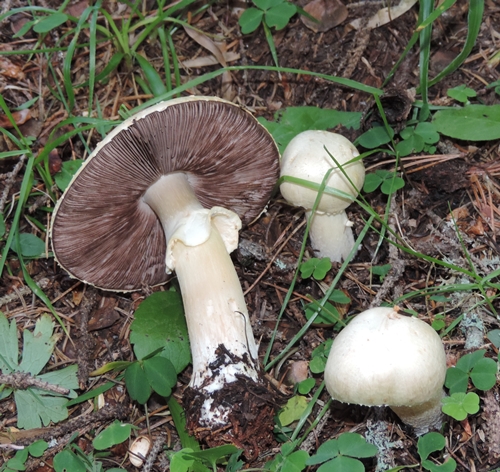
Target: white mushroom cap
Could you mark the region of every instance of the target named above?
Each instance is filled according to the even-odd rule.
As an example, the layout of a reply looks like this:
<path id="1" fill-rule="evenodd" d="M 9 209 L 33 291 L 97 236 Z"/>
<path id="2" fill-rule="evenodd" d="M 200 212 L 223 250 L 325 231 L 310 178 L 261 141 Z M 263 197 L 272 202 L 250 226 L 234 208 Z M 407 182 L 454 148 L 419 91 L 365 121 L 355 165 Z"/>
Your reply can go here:
<path id="1" fill-rule="evenodd" d="M 133 442 L 130 446 L 129 449 L 130 456 L 129 457 L 131 464 L 138 468 L 142 467 L 144 461 L 148 454 L 151 447 L 151 441 L 148 437 L 144 436 L 138 436 Z"/>
<path id="2" fill-rule="evenodd" d="M 327 389 L 333 398 L 342 402 L 370 406 L 390 406 L 404 422 L 414 426 L 417 431 L 424 432 L 439 425 L 441 420 L 440 400 L 443 395 L 442 389 L 446 374 L 446 356 L 440 337 L 432 327 L 417 318 L 402 315 L 392 308 L 379 307 L 370 309 L 356 316 L 349 324 L 335 339 L 327 361 L 325 372 L 325 381 Z"/>
<path id="3" fill-rule="evenodd" d="M 282 156 L 281 163 L 281 175 L 291 176 L 317 183 L 321 183 L 327 171 L 332 168 L 337 168 L 330 175 L 327 185 L 328 186 L 356 197 L 364 182 L 365 170 L 361 160 L 344 165 L 359 155 L 355 146 L 346 138 L 338 134 L 317 130 L 309 130 L 299 134 L 290 141 Z M 283 182 L 280 187 L 280 191 L 285 199 L 292 204 L 307 209 L 311 209 L 315 201 L 317 195 L 316 191 L 288 182 Z M 324 212 L 330 214 L 336 214 L 344 210 L 351 204 L 352 200 L 334 196 L 324 193 L 316 211 Z M 325 149 L 325 147 L 343 168 L 356 188 L 352 186 Z"/>

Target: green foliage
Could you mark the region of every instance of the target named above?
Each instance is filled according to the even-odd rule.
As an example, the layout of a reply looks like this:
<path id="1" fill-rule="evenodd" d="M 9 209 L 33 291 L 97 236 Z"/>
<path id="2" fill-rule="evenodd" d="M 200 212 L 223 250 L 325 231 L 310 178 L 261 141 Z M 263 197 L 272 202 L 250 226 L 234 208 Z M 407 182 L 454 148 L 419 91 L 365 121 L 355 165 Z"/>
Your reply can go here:
<path id="1" fill-rule="evenodd" d="M 343 433 L 338 438 L 327 441 L 320 446 L 315 455 L 311 456 L 306 462 L 307 465 L 323 464 L 318 468 L 318 472 L 339 472 L 343 471 L 358 472 L 364 472 L 365 469 L 363 463 L 357 459 L 373 457 L 377 454 L 377 447 L 372 444 L 367 443 L 365 439 L 360 435 L 356 433 Z"/>
<path id="2" fill-rule="evenodd" d="M 396 175 L 396 173 L 385 170 L 380 169 L 375 171 L 374 173 L 367 174 L 364 183 L 363 190 L 367 193 L 373 192 L 375 190 L 380 186 L 381 191 L 386 195 L 391 195 L 396 192 L 400 189 L 404 187 L 404 180 Z"/>
<path id="3" fill-rule="evenodd" d="M 12 249 L 17 253 L 27 258 L 32 258 L 40 256 L 45 253 L 45 242 L 35 235 L 30 233 L 19 233 L 18 238 L 14 238 L 12 245 Z"/>
<path id="4" fill-rule="evenodd" d="M 321 344 L 312 351 L 310 364 L 308 365 L 312 373 L 318 374 L 324 372 L 324 371 L 328 357 L 333 341 L 334 340 L 330 339 Z"/>
<path id="5" fill-rule="evenodd" d="M 83 163 L 83 159 L 76 159 L 74 160 L 66 161 L 62 163 L 61 170 L 54 175 L 54 180 L 59 189 L 63 191 L 66 189 L 74 175 L 79 169 Z"/>
<path id="6" fill-rule="evenodd" d="M 281 448 L 281 452 L 275 455 L 273 459 L 265 464 L 264 469 L 265 470 L 273 472 L 300 472 L 306 468 L 306 462 L 310 455 L 305 451 L 302 450 L 294 451 L 296 444 L 293 442 L 283 444 Z"/>
<path id="7" fill-rule="evenodd" d="M 453 472 L 456 468 L 456 461 L 452 458 L 447 459 L 443 464 L 439 465 L 428 459 L 431 454 L 444 449 L 446 442 L 444 437 L 442 434 L 435 432 L 430 432 L 419 438 L 417 445 L 418 454 L 419 454 L 423 468 L 432 472 Z"/>
<path id="8" fill-rule="evenodd" d="M 495 140 L 500 138 L 500 105 L 474 105 L 465 106 L 460 108 L 451 108 L 438 111 L 434 116 L 432 121 L 437 131 L 443 135 L 462 140 L 481 141 Z"/>
<path id="9" fill-rule="evenodd" d="M 132 429 L 137 427 L 131 425 L 122 423 L 116 420 L 114 422 L 103 430 L 93 439 L 92 444 L 96 450 L 102 450 L 107 449 L 113 446 L 121 443 L 128 439 L 130 436 Z"/>
<path id="10" fill-rule="evenodd" d="M 487 334 L 487 337 L 498 350 L 500 347 L 500 329 L 492 329 L 494 330 L 490 330 Z"/>
<path id="11" fill-rule="evenodd" d="M 164 397 L 168 397 L 172 394 L 172 389 L 175 385 L 177 380 L 177 375 L 174 365 L 166 358 L 158 355 L 153 357 L 148 358 L 132 363 L 125 371 L 125 383 L 130 396 L 134 400 L 141 404 L 146 403 L 153 391 Z"/>
<path id="12" fill-rule="evenodd" d="M 18 358 L 18 345 L 16 325 L 14 320 L 10 324 L 4 315 L 0 312 L 0 370 L 7 374 L 16 373 L 27 373 L 43 382 L 70 390 L 67 397 L 72 398 L 76 397 L 76 393 L 73 389 L 78 388 L 77 371 L 77 365 L 72 365 L 58 370 L 54 370 L 44 374 L 40 374 L 52 355 L 58 337 L 53 332 L 54 324 L 49 315 L 41 315 L 37 321 L 33 333 L 26 328 L 23 332 L 23 340 L 22 359 L 20 364 Z M 67 418 L 68 412 L 66 405 L 67 400 L 64 396 L 35 387 L 30 387 L 25 390 L 14 390 L 14 397 L 18 413 L 18 427 L 28 429 L 37 428 L 48 425 L 52 422 L 56 423 Z M 0 393 L 0 399 L 4 399 L 12 393 L 12 388 L 4 388 Z"/>
<path id="13" fill-rule="evenodd" d="M 183 448 L 189 448 L 195 451 L 200 450 L 200 446 L 196 439 L 187 432 L 186 421 L 185 414 L 181 406 L 172 395 L 167 401 L 172 418 L 177 432 Z"/>
<path id="14" fill-rule="evenodd" d="M 306 409 L 308 404 L 308 401 L 306 397 L 301 395 L 295 395 L 287 401 L 286 405 L 282 408 L 278 414 L 279 421 L 282 426 L 287 426 L 296 421 L 299 420 Z"/>
<path id="15" fill-rule="evenodd" d="M 173 365 L 177 373 L 182 372 L 190 362 L 191 358 L 187 328 L 182 303 L 181 295 L 175 291 L 167 291 L 163 292 L 155 292 L 140 304 L 134 315 L 134 320 L 131 325 L 130 342 L 134 345 L 133 347 L 136 358 L 142 359 L 158 349 L 163 349 L 159 355 L 168 359 Z"/>
<path id="16" fill-rule="evenodd" d="M 243 34 L 247 34 L 253 32 L 264 22 L 269 28 L 274 27 L 278 30 L 282 29 L 287 26 L 290 20 L 297 12 L 297 7 L 293 4 L 285 0 L 251 0 L 255 7 L 247 8 L 239 18 L 239 23 Z"/>
<path id="17" fill-rule="evenodd" d="M 335 289 L 331 294 L 328 301 L 321 306 L 317 300 L 305 305 L 304 308 L 306 319 L 310 320 L 316 313 L 319 309 L 319 313 L 315 319 L 315 325 L 326 325 L 331 326 L 335 329 L 339 329 L 345 325 L 339 312 L 337 307 L 339 305 L 349 304 L 351 300 L 347 297 L 343 291 Z M 307 298 L 312 300 L 312 296 Z M 335 303 L 337 306 L 336 306 L 331 303 Z"/>
<path id="18" fill-rule="evenodd" d="M 259 120 L 272 135 L 279 147 L 280 153 L 282 153 L 290 141 L 298 134 L 304 131 L 311 130 L 327 130 L 342 125 L 348 128 L 359 129 L 362 113 L 356 112 L 347 112 L 330 109 L 325 109 L 305 106 L 303 107 L 289 107 L 284 110 L 277 111 L 274 116 L 274 121 L 269 121 L 261 117 Z"/>
<path id="19" fill-rule="evenodd" d="M 24 36 L 32 28 L 34 32 L 40 34 L 44 34 L 49 32 L 55 29 L 64 23 L 69 19 L 68 15 L 58 11 L 54 11 L 45 16 L 41 16 L 33 20 L 26 22 L 18 32 L 13 36 L 16 38 Z"/>
<path id="20" fill-rule="evenodd" d="M 491 389 L 496 384 L 497 363 L 492 359 L 484 357 L 486 350 L 477 350 L 477 351 L 467 354 L 460 358 L 455 367 L 448 368 L 446 376 L 445 385 L 450 390 L 450 394 L 461 392 L 465 393 L 467 390 L 469 377 L 475 387 L 484 391 Z"/>
<path id="21" fill-rule="evenodd" d="M 480 408 L 479 405 L 479 396 L 473 392 L 463 393 L 465 392 L 456 392 L 449 397 L 445 397 L 441 400 L 443 404 L 442 409 L 443 412 L 448 415 L 459 421 L 464 420 L 468 414 L 474 414 L 478 412 Z"/>
<path id="22" fill-rule="evenodd" d="M 487 89 L 492 88 L 494 88 L 496 94 L 500 95 L 500 80 L 498 80 L 493 82 L 486 87 Z M 496 54 L 500 54 L 500 50 L 499 52 Z"/>
<path id="23" fill-rule="evenodd" d="M 159 96 L 166 93 L 168 91 L 161 77 L 154 67 L 150 63 L 148 60 L 139 54 L 137 54 L 136 59 L 145 76 L 147 83 L 149 87 L 143 82 L 141 78 L 137 76 L 136 79 L 141 85 L 145 93 L 153 94 L 155 96 Z"/>
<path id="24" fill-rule="evenodd" d="M 436 330 L 436 331 L 440 331 L 442 329 L 446 326 L 445 321 L 445 315 L 442 313 L 435 315 L 433 320 L 431 324 L 432 328 Z"/>
<path id="25" fill-rule="evenodd" d="M 390 271 L 393 265 L 389 264 L 383 264 L 385 265 L 377 266 L 372 266 L 370 270 L 373 275 L 377 275 L 380 279 L 381 283 L 382 282 Z"/>
<path id="26" fill-rule="evenodd" d="M 53 465 L 55 472 L 103 472 L 104 470 L 101 462 L 96 460 L 93 453 L 85 454 L 83 450 L 75 444 L 70 443 L 65 449 L 54 456 Z M 107 472 L 127 472 L 121 468 L 112 468 L 107 470 Z"/>
<path id="27" fill-rule="evenodd" d="M 469 98 L 476 97 L 477 93 L 472 89 L 463 84 L 461 85 L 447 90 L 447 95 L 456 100 L 465 104 L 469 102 Z"/>
<path id="28" fill-rule="evenodd" d="M 190 471 L 197 472 L 206 472 L 218 470 L 218 465 L 230 462 L 233 469 L 238 466 L 238 458 L 242 451 L 233 445 L 224 445 L 203 450 L 194 451 L 192 448 L 184 448 L 174 453 L 170 454 L 170 472 L 186 472 Z M 231 455 L 229 462 L 226 458 Z M 230 471 L 231 469 L 225 469 Z"/>
<path id="29" fill-rule="evenodd" d="M 316 383 L 316 382 L 314 378 L 307 378 L 299 383 L 297 386 L 297 390 L 299 394 L 305 395 L 311 392 L 311 390 L 315 387 Z"/>
<path id="30" fill-rule="evenodd" d="M 387 129 L 383 126 L 374 126 L 368 130 L 356 139 L 355 144 L 362 146 L 367 149 L 374 149 L 389 143 L 391 142 L 394 136 L 394 132 L 391 127 Z"/>
<path id="31" fill-rule="evenodd" d="M 451 301 L 451 299 L 443 295 L 433 295 L 429 297 L 430 299 L 431 300 L 440 303 L 447 303 Z"/>
<path id="32" fill-rule="evenodd" d="M 414 126 L 408 126 L 400 132 L 401 139 L 396 145 L 396 150 L 400 156 L 407 156 L 414 153 L 418 153 L 424 151 L 433 154 L 436 149 L 433 145 L 439 141 L 440 137 L 433 123 L 427 122 L 422 122 Z"/>
<path id="33" fill-rule="evenodd" d="M 30 454 L 33 457 L 41 457 L 48 448 L 48 443 L 43 440 L 38 440 L 23 449 L 17 451 L 15 455 L 5 463 L 4 467 L 0 467 L 0 471 L 5 472 L 23 471 L 26 470 L 25 462 Z"/>
<path id="34" fill-rule="evenodd" d="M 272 35 L 271 28 L 282 29 L 288 24 L 291 18 L 298 11 L 298 7 L 292 3 L 285 0 L 251 0 L 256 7 L 250 7 L 243 12 L 239 19 L 239 23 L 243 34 L 254 32 L 260 25 L 262 25 L 269 48 L 274 62 L 277 67 L 279 66 L 276 48 Z"/>
<path id="35" fill-rule="evenodd" d="M 332 266 L 331 260 L 326 257 L 321 259 L 313 257 L 305 262 L 301 263 L 299 269 L 301 273 L 301 278 L 308 278 L 312 276 L 315 280 L 323 280 L 328 272 L 329 272 Z"/>

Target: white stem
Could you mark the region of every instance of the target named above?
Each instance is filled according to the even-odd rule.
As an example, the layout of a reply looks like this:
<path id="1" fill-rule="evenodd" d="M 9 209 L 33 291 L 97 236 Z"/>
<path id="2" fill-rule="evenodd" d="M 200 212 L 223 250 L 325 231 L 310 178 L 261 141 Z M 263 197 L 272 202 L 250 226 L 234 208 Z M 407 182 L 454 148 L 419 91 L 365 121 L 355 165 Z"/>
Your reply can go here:
<path id="1" fill-rule="evenodd" d="M 355 242 L 352 230 L 352 224 L 349 220 L 345 211 L 333 215 L 316 212 L 313 217 L 309 232 L 311 243 L 317 257 L 326 257 L 330 258 L 332 262 L 340 262 L 346 259 L 354 246 Z M 307 211 L 305 216 L 309 219 L 312 211 Z"/>
<path id="2" fill-rule="evenodd" d="M 167 266 L 175 270 L 181 289 L 193 360 L 193 374 L 190 384 L 194 389 L 203 390 L 208 395 L 222 388 L 225 384 L 234 382 L 239 375 L 258 381 L 257 362 L 257 351 L 241 286 L 228 251 L 236 248 L 238 231 L 241 223 L 236 214 L 218 207 L 210 210 L 203 209 L 191 188 L 185 173 L 165 175 L 147 191 L 143 199 L 157 214 L 163 225 L 167 240 Z M 209 400 L 203 407 L 206 424 L 224 423 L 227 418 L 228 408 L 217 407 L 216 411 L 212 411 Z"/>
<path id="3" fill-rule="evenodd" d="M 443 416 L 442 409 L 442 404 L 441 400 L 444 395 L 444 391 L 440 390 L 432 399 L 422 404 L 411 406 L 390 406 L 390 407 L 404 423 L 413 427 L 416 435 L 420 436 L 431 430 L 439 430 L 442 425 Z"/>

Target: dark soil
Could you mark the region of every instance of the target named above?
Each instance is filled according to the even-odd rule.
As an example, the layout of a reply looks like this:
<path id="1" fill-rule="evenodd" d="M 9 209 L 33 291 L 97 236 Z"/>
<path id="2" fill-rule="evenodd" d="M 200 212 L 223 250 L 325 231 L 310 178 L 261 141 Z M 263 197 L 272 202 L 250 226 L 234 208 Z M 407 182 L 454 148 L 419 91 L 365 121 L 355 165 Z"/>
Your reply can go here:
<path id="1" fill-rule="evenodd" d="M 404 162 L 405 187 L 391 199 L 389 225 L 413 250 L 464 268 L 472 263 L 483 276 L 499 268 L 500 174 L 499 142 L 474 143 L 443 139 L 436 152 L 444 159 L 419 162 L 416 155 Z M 136 307 L 154 288 L 130 295 L 96 290 L 70 278 L 52 259 L 29 261 L 28 271 L 44 290 L 70 331 L 71 340 L 62 335 L 53 358 L 58 365 L 78 364 L 81 394 L 99 385 L 88 373 L 108 362 L 133 359 L 129 339 L 129 327 Z M 418 13 L 415 7 L 387 25 L 368 31 L 350 29 L 345 25 L 355 18 L 368 18 L 382 6 L 377 2 L 349 3 L 347 22 L 323 33 L 313 33 L 296 15 L 285 29 L 274 34 L 280 66 L 308 70 L 350 79 L 380 88 L 414 32 Z M 255 336 L 264 355 L 295 271 L 304 232 L 303 211 L 292 208 L 276 193 L 263 216 L 241 231 L 240 247 L 232 256 L 245 292 Z M 371 96 L 315 77 L 256 70 L 231 72 L 230 89 L 223 88 L 220 77 L 189 90 L 193 94 L 223 96 L 247 107 L 257 115 L 272 119 L 275 112 L 289 106 L 312 106 L 350 111 L 373 111 Z M 379 248 L 379 233 L 370 231 L 337 286 L 352 298 L 345 317 L 420 288 L 458 282 L 459 274 L 389 246 L 386 240 Z M 118 418 L 138 426 L 140 434 L 148 431 L 143 409 L 130 401 L 122 384 L 106 392 L 104 413 L 89 413 L 88 403 L 72 408 L 67 422 L 34 431 L 11 432 L 16 423 L 16 409 L 12 396 L 0 402 L 0 446 L 10 443 L 24 444 L 38 438 L 58 438 L 60 450 L 76 431 L 80 448 L 90 452 L 94 431 Z M 305 443 L 311 453 L 326 440 L 348 431 L 376 438 L 385 433 L 394 447 L 388 452 L 387 464 L 394 466 L 419 464 L 415 436 L 389 410 L 360 407 L 335 403 Z M 56 83 L 42 58 L 16 55 L 7 56 L 11 73 L 0 71 L 0 90 L 8 105 L 13 108 L 40 92 L 43 97 L 31 111 L 31 119 L 21 125 L 22 132 L 38 136 L 33 146 L 42 149 L 54 127 L 68 116 L 65 110 L 49 91 Z M 442 430 L 447 439 L 447 453 L 457 461 L 459 471 L 489 471 L 500 467 L 500 414 L 498 384 L 490 392 L 480 392 L 481 411 L 461 422 L 449 419 Z M 493 0 L 487 0 L 479 40 L 464 66 L 429 90 L 432 104 L 450 104 L 446 90 L 462 83 L 475 90 L 482 103 L 498 103 L 498 95 L 485 86 L 500 79 L 500 66 L 487 63 L 500 46 L 500 7 Z M 220 2 L 190 20 L 201 31 L 221 38 L 237 59 L 229 65 L 274 65 L 262 28 L 242 38 L 232 4 Z M 0 281 L 1 309 L 21 327 L 32 327 L 38 315 L 47 311 L 44 304 L 26 288 L 19 262 L 12 256 Z M 459 0 L 435 25 L 432 41 L 431 76 L 440 71 L 460 52 L 467 35 L 467 1 Z M 409 113 L 408 99 L 419 82 L 419 52 L 415 47 L 408 55 L 387 88 L 385 110 L 396 129 Z M 96 92 L 104 117 L 115 120 L 121 104 L 131 109 L 152 97 L 140 93 L 132 77 L 139 72 L 122 68 L 106 83 L 98 85 Z M 281 352 L 306 321 L 303 308 L 307 295 L 317 299 L 324 295 L 320 284 L 300 277 L 280 324 L 271 353 L 271 360 Z M 337 333 L 329 326 L 312 326 L 283 363 L 265 374 L 280 385 L 282 399 L 294 392 L 288 373 L 303 361 L 310 361 L 313 349 Z M 153 396 L 148 405 L 150 430 L 154 438 L 166 431 L 168 447 L 181 447 L 172 419 L 162 413 L 168 409 L 163 399 Z M 17 40 L 12 36 L 23 16 L 15 15 L 0 24 L 0 50 L 24 49 L 36 39 L 31 32 Z M 417 312 L 421 319 L 431 323 L 444 309 L 442 303 L 422 296 L 405 302 L 403 308 Z M 181 29 L 173 37 L 180 62 L 210 54 Z M 259 467 L 279 452 L 279 443 L 267 435 L 264 444 L 253 444 L 247 458 L 249 467 Z M 465 292 L 453 297 L 445 312 L 446 327 L 477 303 L 476 294 Z M 453 329 L 444 339 L 450 366 L 465 353 L 466 328 Z M 59 169 L 61 161 L 88 155 L 78 139 L 63 143 L 52 156 L 53 173 Z M 484 333 L 500 326 L 498 297 L 490 308 L 480 304 L 475 313 L 484 323 Z M 162 52 L 158 41 L 150 41 L 141 52 L 162 72 Z M 365 159 L 366 169 L 392 169 L 393 163 L 385 153 L 376 153 Z M 378 191 L 365 196 L 372 207 L 383 216 L 388 198 Z M 183 81 L 216 69 L 219 65 L 198 67 L 192 65 L 180 71 Z M 76 89 L 75 116 L 83 115 L 88 106 L 85 88 Z M 22 168 L 17 169 L 13 185 L 5 188 L 4 202 L 16 197 L 22 178 Z M 348 212 L 358 235 L 367 215 L 353 205 Z M 96 67 L 101 70 L 114 52 L 111 42 L 100 47 Z M 83 51 L 74 65 L 75 80 L 84 81 L 87 56 Z M 33 214 L 42 215 L 37 208 L 52 204 L 40 193 L 29 200 Z M 370 267 L 391 264 L 392 269 L 383 281 L 371 276 Z M 180 376 L 175 395 L 181 402 L 190 377 L 189 369 Z M 29 470 L 50 470 L 51 455 L 29 463 Z M 15 157 L 0 161 L 0 174 L 12 172 L 19 160 Z M 64 25 L 48 34 L 44 43 L 48 48 L 64 31 Z M 252 406 L 265 409 L 256 414 L 273 415 L 268 399 Z M 13 142 L 0 135 L 0 151 L 15 149 Z M 485 336 L 481 347 L 488 349 L 488 356 L 496 356 L 496 349 Z M 111 459 L 122 461 L 127 448 L 115 447 Z M 92 150 L 99 140 L 98 133 L 84 134 Z M 254 430 L 240 432 L 241 443 L 250 444 Z M 63 56 L 54 55 L 53 69 L 61 72 Z M 353 140 L 363 131 L 340 129 Z M 324 281 L 329 286 L 339 268 L 335 266 Z M 451 210 L 461 235 L 459 240 L 450 215 Z M 159 459 L 153 470 L 167 470 Z M 367 470 L 376 470 L 374 461 L 366 461 Z M 113 13 L 119 7 L 112 2 L 106 7 Z M 12 454 L 8 448 L 1 449 L 4 459 Z M 27 220 L 23 220 L 23 231 L 30 231 Z M 327 402 L 328 396 L 323 392 L 319 402 Z M 470 252 L 470 261 L 464 256 L 464 247 Z M 24 3 L 11 1 L 12 9 Z M 319 386 L 323 375 L 314 375 Z M 208 442 L 218 444 L 213 435 Z M 12 215 L 6 217 L 8 228 Z"/>

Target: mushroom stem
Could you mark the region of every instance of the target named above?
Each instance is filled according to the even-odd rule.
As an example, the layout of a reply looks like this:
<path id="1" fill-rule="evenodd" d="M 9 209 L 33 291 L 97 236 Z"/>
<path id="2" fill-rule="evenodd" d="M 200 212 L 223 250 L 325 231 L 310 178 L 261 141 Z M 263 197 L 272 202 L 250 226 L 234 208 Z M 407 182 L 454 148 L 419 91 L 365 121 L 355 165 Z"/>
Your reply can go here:
<path id="1" fill-rule="evenodd" d="M 441 390 L 437 396 L 424 403 L 412 406 L 389 406 L 403 422 L 413 427 L 416 435 L 420 436 L 431 430 L 438 430 L 441 428 L 443 419 L 442 406 L 441 398 L 446 394 Z"/>
<path id="2" fill-rule="evenodd" d="M 345 210 L 335 214 L 330 214 L 322 212 L 315 212 L 311 224 L 309 232 L 312 245 L 318 257 L 327 257 L 334 262 L 340 262 L 346 259 L 354 246 L 355 242 L 353 232 L 351 228 L 352 224 L 348 218 Z M 308 210 L 306 214 L 308 221 L 312 211 Z"/>
<path id="3" fill-rule="evenodd" d="M 241 221 L 235 213 L 220 207 L 215 207 L 209 210 L 203 208 L 189 184 L 187 174 L 176 173 L 162 177 L 148 189 L 143 199 L 155 212 L 163 225 L 167 242 L 166 264 L 168 269 L 175 270 L 180 285 L 189 335 L 193 362 L 193 373 L 190 384 L 193 389 L 202 391 L 205 398 L 200 419 L 205 426 L 225 423 L 232 406 L 212 405 L 210 395 L 243 376 L 257 382 L 259 378 L 257 367 L 257 351 L 241 286 L 229 253 L 236 248 Z"/>

